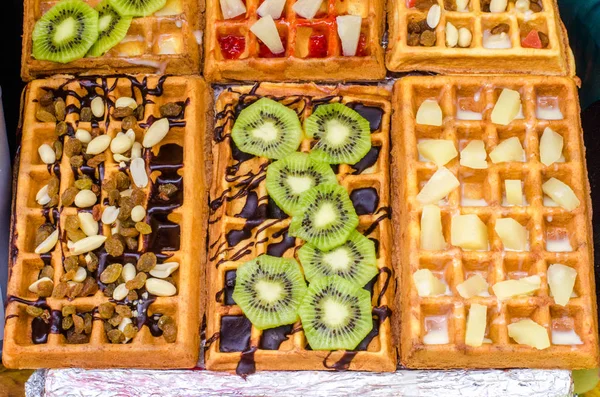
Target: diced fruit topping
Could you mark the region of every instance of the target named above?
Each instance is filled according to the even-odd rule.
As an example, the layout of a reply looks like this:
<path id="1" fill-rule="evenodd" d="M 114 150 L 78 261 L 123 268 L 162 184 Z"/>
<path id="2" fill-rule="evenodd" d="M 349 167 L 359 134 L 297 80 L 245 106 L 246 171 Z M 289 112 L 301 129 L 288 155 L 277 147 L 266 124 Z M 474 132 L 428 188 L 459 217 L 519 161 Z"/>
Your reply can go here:
<path id="1" fill-rule="evenodd" d="M 300 16 L 307 19 L 313 19 L 319 10 L 321 6 L 323 0 L 298 0 L 292 7 L 293 11 Z"/>
<path id="2" fill-rule="evenodd" d="M 220 3 L 223 16 L 226 19 L 231 19 L 243 14 L 245 14 L 247 10 L 245 5 L 242 0 L 220 0 Z"/>
<path id="3" fill-rule="evenodd" d="M 312 58 L 323 58 L 327 56 L 328 49 L 327 46 L 327 37 L 323 34 L 316 34 L 310 36 L 309 43 L 308 56 Z"/>
<path id="4" fill-rule="evenodd" d="M 428 269 L 421 269 L 413 273 L 413 280 L 417 289 L 417 291 L 420 297 L 428 297 L 440 295 L 445 294 L 447 286 L 441 281 Z"/>
<path id="5" fill-rule="evenodd" d="M 523 198 L 522 185 L 520 180 L 509 180 L 505 180 L 505 185 L 506 199 L 508 204 L 511 205 L 519 206 L 523 205 Z"/>
<path id="6" fill-rule="evenodd" d="M 437 101 L 436 100 L 428 99 L 423 102 L 420 106 L 417 112 L 416 119 L 416 123 L 420 125 L 441 126 L 443 119 L 442 111 Z"/>
<path id="7" fill-rule="evenodd" d="M 446 46 L 449 47 L 456 47 L 458 43 L 459 39 L 459 35 L 458 30 L 452 23 L 448 21 L 446 24 L 445 32 L 446 38 Z"/>
<path id="8" fill-rule="evenodd" d="M 260 19 L 252 25 L 250 29 L 269 49 L 273 54 L 279 54 L 284 53 L 285 49 L 283 45 L 273 18 L 269 15 Z"/>
<path id="9" fill-rule="evenodd" d="M 491 115 L 491 121 L 496 124 L 503 125 L 507 125 L 517 117 L 521 108 L 520 92 L 509 89 L 503 89 L 495 105 Z"/>
<path id="10" fill-rule="evenodd" d="M 453 141 L 449 140 L 435 139 L 430 139 L 426 140 L 423 140 L 417 144 L 420 155 L 439 166 L 443 166 L 456 157 L 458 153 L 454 145 Z"/>
<path id="11" fill-rule="evenodd" d="M 495 230 L 502 241 L 505 250 L 524 251 L 529 250 L 528 235 L 527 229 L 518 222 L 512 218 L 496 219 Z"/>
<path id="12" fill-rule="evenodd" d="M 274 19 L 280 19 L 285 5 L 286 0 L 265 0 L 259 7 L 257 10 L 258 15 L 262 17 L 269 15 Z"/>
<path id="13" fill-rule="evenodd" d="M 562 207 L 569 211 L 573 211 L 574 209 L 578 208 L 580 204 L 579 200 L 571 188 L 563 182 L 555 178 L 551 178 L 543 184 L 542 187 L 543 192 L 551 198 L 551 199 Z"/>
<path id="14" fill-rule="evenodd" d="M 468 214 L 466 215 L 457 215 L 452 218 L 451 227 L 451 244 L 466 250 L 488 250 L 489 248 L 488 230 L 484 222 L 475 214 Z"/>
<path id="15" fill-rule="evenodd" d="M 557 161 L 561 158 L 563 149 L 563 137 L 548 127 L 546 127 L 541 137 L 540 142 L 540 160 L 544 165 L 549 166 Z"/>
<path id="16" fill-rule="evenodd" d="M 439 23 L 441 15 L 441 7 L 437 4 L 433 4 L 430 8 L 428 12 L 426 20 L 428 25 L 431 29 L 435 29 Z"/>
<path id="17" fill-rule="evenodd" d="M 540 39 L 540 37 L 537 30 L 533 29 L 527 34 L 527 36 L 522 39 L 521 44 L 522 47 L 527 48 L 541 49 L 542 47 L 542 43 Z"/>
<path id="18" fill-rule="evenodd" d="M 420 244 L 420 248 L 424 250 L 435 251 L 444 249 L 446 245 L 442 230 L 442 224 L 440 208 L 435 205 L 427 205 L 423 207 L 421 219 Z"/>
<path id="19" fill-rule="evenodd" d="M 460 183 L 453 173 L 444 167 L 440 167 L 433 175 L 430 179 L 424 186 L 415 199 L 422 204 L 433 204 L 440 201 L 460 185 Z"/>
<path id="20" fill-rule="evenodd" d="M 505 300 L 522 295 L 531 295 L 541 287 L 541 278 L 537 275 L 533 276 L 526 277 L 516 280 L 506 280 L 494 284 L 492 288 L 495 295 L 499 300 Z"/>
<path id="21" fill-rule="evenodd" d="M 456 286 L 457 290 L 461 296 L 466 299 L 469 299 L 487 291 L 489 286 L 485 278 L 479 274 L 475 274 Z"/>
<path id="22" fill-rule="evenodd" d="M 548 267 L 547 278 L 551 293 L 554 298 L 554 300 L 557 305 L 566 306 L 572 294 L 577 276 L 577 271 L 571 267 L 560 264 L 553 264 Z"/>
<path id="23" fill-rule="evenodd" d="M 489 156 L 493 163 L 496 164 L 506 162 L 525 162 L 525 152 L 518 137 L 511 137 L 511 138 L 504 140 L 493 149 Z"/>
<path id="24" fill-rule="evenodd" d="M 488 167 L 487 160 L 486 162 L 487 154 L 483 140 L 472 140 L 460 153 L 460 165 L 474 169 L 487 169 Z"/>
<path id="25" fill-rule="evenodd" d="M 356 56 L 358 45 L 362 20 L 361 16 L 347 15 L 336 17 L 338 35 L 339 35 L 341 41 L 343 53 L 344 56 Z"/>
<path id="26" fill-rule="evenodd" d="M 520 344 L 528 345 L 537 349 L 542 350 L 550 346 L 549 336 L 547 330 L 542 326 L 530 319 L 525 319 L 508 325 L 508 333 L 510 337 Z"/>
<path id="27" fill-rule="evenodd" d="M 506 11 L 507 5 L 507 0 L 491 0 L 489 7 L 490 7 L 490 12 L 495 13 L 501 13 L 505 11 Z"/>
<path id="28" fill-rule="evenodd" d="M 474 347 L 478 347 L 482 345 L 485 334 L 485 331 L 487 323 L 487 307 L 479 304 L 473 303 L 470 308 L 467 320 L 467 324 L 465 340 L 466 345 Z"/>
<path id="29" fill-rule="evenodd" d="M 221 53 L 225 59 L 238 59 L 245 50 L 245 37 L 241 36 L 229 35 L 218 37 L 218 39 L 221 49 Z"/>

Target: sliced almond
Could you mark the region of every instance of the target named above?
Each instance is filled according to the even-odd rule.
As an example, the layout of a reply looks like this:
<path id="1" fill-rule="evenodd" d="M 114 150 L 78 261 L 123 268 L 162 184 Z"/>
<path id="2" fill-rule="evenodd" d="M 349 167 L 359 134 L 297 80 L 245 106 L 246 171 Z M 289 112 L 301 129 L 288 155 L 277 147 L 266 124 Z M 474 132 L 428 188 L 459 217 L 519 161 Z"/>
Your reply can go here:
<path id="1" fill-rule="evenodd" d="M 100 118 L 104 115 L 104 102 L 102 98 L 98 96 L 94 98 L 91 102 L 91 107 L 92 113 L 95 117 Z"/>
<path id="2" fill-rule="evenodd" d="M 138 222 L 142 221 L 145 217 L 146 213 L 146 211 L 143 206 L 139 205 L 137 205 L 132 209 L 131 213 L 131 217 L 134 222 Z"/>
<path id="3" fill-rule="evenodd" d="M 146 187 L 148 183 L 148 178 L 145 167 L 145 161 L 141 158 L 136 158 L 131 161 L 130 170 L 132 178 L 134 182 L 137 187 L 142 188 Z"/>
<path id="4" fill-rule="evenodd" d="M 133 159 L 142 157 L 142 144 L 138 142 L 134 142 L 134 143 L 132 147 L 131 158 Z"/>
<path id="5" fill-rule="evenodd" d="M 87 273 L 85 269 L 85 268 L 80 266 L 77 270 L 75 275 L 73 277 L 72 281 L 80 283 L 84 281 L 85 281 L 86 277 L 87 277 Z"/>
<path id="6" fill-rule="evenodd" d="M 77 207 L 81 208 L 85 208 L 90 207 L 96 204 L 97 200 L 97 196 L 90 190 L 80 190 L 75 197 L 74 202 Z"/>
<path id="7" fill-rule="evenodd" d="M 96 155 L 104 152 L 109 146 L 111 142 L 111 137 L 108 135 L 99 135 L 91 140 L 88 145 L 86 150 L 86 154 Z"/>
<path id="8" fill-rule="evenodd" d="M 169 131 L 170 126 L 168 118 L 163 118 L 156 121 L 149 127 L 144 136 L 142 143 L 143 147 L 150 148 L 155 145 L 162 141 Z"/>
<path id="9" fill-rule="evenodd" d="M 123 284 L 119 284 L 114 290 L 112 296 L 114 300 L 119 301 L 120 301 L 126 298 L 129 292 L 129 291 L 126 287 L 125 283 L 121 283 Z"/>
<path id="10" fill-rule="evenodd" d="M 38 152 L 42 161 L 46 164 L 54 164 L 56 160 L 56 154 L 52 147 L 47 144 L 43 144 L 38 147 Z"/>
<path id="11" fill-rule="evenodd" d="M 111 142 L 110 147 L 111 151 L 115 154 L 121 154 L 127 152 L 132 147 L 133 143 L 129 137 L 125 135 L 121 135 L 114 138 Z"/>
<path id="12" fill-rule="evenodd" d="M 158 278 L 163 279 L 170 276 L 174 272 L 178 269 L 180 263 L 174 262 L 167 262 L 162 264 L 158 264 L 148 273 L 154 277 Z"/>
<path id="13" fill-rule="evenodd" d="M 79 220 L 82 231 L 88 236 L 93 236 L 98 235 L 99 231 L 99 227 L 98 223 L 94 218 L 92 214 L 87 212 L 79 212 L 78 215 Z"/>
<path id="14" fill-rule="evenodd" d="M 426 18 L 427 24 L 430 28 L 434 29 L 438 26 L 441 16 L 441 7 L 437 4 L 435 4 L 431 6 L 429 10 Z"/>
<path id="15" fill-rule="evenodd" d="M 50 251 L 54 248 L 58 241 L 59 234 L 58 230 L 56 230 L 48 236 L 45 240 L 36 247 L 34 252 L 37 254 L 42 254 L 46 253 Z"/>
<path id="16" fill-rule="evenodd" d="M 36 197 L 36 202 L 40 205 L 44 205 L 48 204 L 51 200 L 51 198 L 48 194 L 48 185 L 45 185 L 37 192 Z"/>
<path id="17" fill-rule="evenodd" d="M 458 29 L 450 22 L 448 21 L 446 24 L 445 32 L 446 40 L 446 46 L 451 48 L 456 47 L 458 43 L 459 37 Z"/>
<path id="18" fill-rule="evenodd" d="M 47 277 L 43 277 L 37 280 L 28 287 L 29 291 L 34 292 L 32 293 L 38 294 L 39 292 L 38 286 L 43 283 L 49 282 L 53 283 L 52 279 L 51 279 Z"/>
<path id="19" fill-rule="evenodd" d="M 472 34 L 471 32 L 468 28 L 462 27 L 458 29 L 458 46 L 462 48 L 467 48 L 471 46 L 472 40 Z"/>
<path id="20" fill-rule="evenodd" d="M 138 107 L 136 100 L 130 97 L 121 97 L 116 100 L 115 104 L 115 108 L 120 108 L 129 107 L 134 110 Z"/>
<path id="21" fill-rule="evenodd" d="M 146 281 L 145 286 L 148 292 L 153 295 L 161 297 L 174 296 L 177 292 L 176 287 L 172 284 L 167 281 L 156 278 L 148 278 Z"/>
<path id="22" fill-rule="evenodd" d="M 71 255 L 78 255 L 90 252 L 100 247 L 105 241 L 108 237 L 101 235 L 93 236 L 84 238 L 74 243 L 71 249 Z"/>
<path id="23" fill-rule="evenodd" d="M 131 263 L 126 263 L 123 268 L 121 275 L 124 281 L 127 282 L 135 278 L 135 277 L 137 273 L 135 265 Z"/>
<path id="24" fill-rule="evenodd" d="M 109 206 L 104 209 L 101 219 L 103 224 L 109 225 L 115 222 L 120 212 L 120 209 L 115 206 Z"/>
<path id="25" fill-rule="evenodd" d="M 131 158 L 124 156 L 120 154 L 114 154 L 113 157 L 114 161 L 117 162 L 122 163 L 127 162 L 131 160 Z M 126 168 L 121 164 L 120 164 L 121 168 Z"/>

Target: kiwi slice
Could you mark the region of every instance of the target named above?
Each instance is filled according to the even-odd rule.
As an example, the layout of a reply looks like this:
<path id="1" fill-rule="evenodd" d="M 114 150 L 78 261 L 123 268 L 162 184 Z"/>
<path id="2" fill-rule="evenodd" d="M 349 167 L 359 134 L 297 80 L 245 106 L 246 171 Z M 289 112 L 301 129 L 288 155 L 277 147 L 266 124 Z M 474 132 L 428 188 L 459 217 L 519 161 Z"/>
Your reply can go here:
<path id="1" fill-rule="evenodd" d="M 330 250 L 344 243 L 358 224 L 359 220 L 351 201 L 345 188 L 335 184 L 323 184 L 306 191 L 298 204 L 298 208 L 293 215 L 288 234 L 292 236 L 301 238 L 318 248 L 325 251 Z"/>
<path id="2" fill-rule="evenodd" d="M 299 309 L 299 313 L 307 340 L 313 350 L 354 350 L 373 328 L 371 298 L 369 292 L 345 279 L 338 276 L 329 276 L 311 283 Z"/>
<path id="3" fill-rule="evenodd" d="M 298 308 L 306 292 L 307 288 L 299 265 L 294 259 L 273 257 L 268 255 L 262 255 L 241 265 L 236 271 L 236 282 L 233 294 L 234 301 L 239 305 L 243 312 L 257 329 L 267 329 L 293 323 L 298 320 Z"/>
<path id="4" fill-rule="evenodd" d="M 243 152 L 272 159 L 280 159 L 296 151 L 302 139 L 302 128 L 296 112 L 273 100 L 266 98 L 262 98 L 241 111 L 233 127 L 231 135 L 236 146 Z"/>
<path id="5" fill-rule="evenodd" d="M 290 215 L 297 209 L 300 198 L 303 193 L 311 188 L 324 183 L 337 183 L 337 179 L 334 172 L 328 164 L 319 162 L 313 160 L 305 153 L 297 152 L 273 163 L 267 168 L 266 187 L 269 195 L 281 209 Z"/>
<path id="6" fill-rule="evenodd" d="M 67 63 L 84 57 L 98 37 L 98 12 L 81 0 L 63 0 L 55 5 L 36 22 L 33 32 L 33 58 L 40 60 L 44 60 L 62 63 Z"/>
<path id="7" fill-rule="evenodd" d="M 318 140 L 312 149 L 311 154 L 315 159 L 332 164 L 354 164 L 361 160 L 371 148 L 370 126 L 369 122 L 354 110 L 340 103 L 320 105 L 315 112 L 307 118 L 304 125 L 307 136 Z"/>
<path id="8" fill-rule="evenodd" d="M 109 2 L 121 16 L 131 16 L 133 17 L 138 16 L 144 17 L 150 15 L 164 7 L 166 3 L 166 0 L 109 0 Z"/>
<path id="9" fill-rule="evenodd" d="M 323 251 L 309 244 L 305 244 L 298 252 L 298 257 L 303 268 L 306 279 L 311 282 L 321 278 L 333 275 L 339 276 L 361 287 L 362 287 L 377 274 L 376 257 L 375 246 L 373 242 L 355 229 L 344 244 L 329 251 Z"/>
<path id="10" fill-rule="evenodd" d="M 124 39 L 131 25 L 132 17 L 123 17 L 111 6 L 108 0 L 103 0 L 96 8 L 99 14 L 99 23 L 98 21 L 99 34 L 97 40 L 88 52 L 87 56 L 96 57 L 104 55 L 109 50 Z"/>

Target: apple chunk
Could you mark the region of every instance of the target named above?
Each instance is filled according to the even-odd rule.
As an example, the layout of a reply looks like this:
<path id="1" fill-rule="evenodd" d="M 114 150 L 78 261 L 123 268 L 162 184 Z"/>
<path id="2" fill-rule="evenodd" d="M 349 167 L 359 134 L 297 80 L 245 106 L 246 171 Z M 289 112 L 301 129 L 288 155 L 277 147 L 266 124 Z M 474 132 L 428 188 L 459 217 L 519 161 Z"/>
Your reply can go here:
<path id="1" fill-rule="evenodd" d="M 488 230 L 484 222 L 475 214 L 469 214 L 467 215 L 457 215 L 452 218 L 451 231 L 451 244 L 462 248 L 466 250 L 489 250 Z"/>
<path id="2" fill-rule="evenodd" d="M 485 334 L 485 332 L 487 321 L 487 307 L 479 304 L 473 303 L 470 308 L 467 320 L 467 324 L 465 342 L 468 346 L 478 347 L 482 345 Z"/>
<path id="3" fill-rule="evenodd" d="M 439 207 L 435 205 L 427 205 L 423 207 L 421 219 L 420 246 L 423 250 L 435 251 L 444 249 L 446 245 L 442 230 L 441 212 Z"/>
<path id="4" fill-rule="evenodd" d="M 338 35 L 340 38 L 342 46 L 342 51 L 344 56 L 355 56 L 357 51 L 360 35 L 362 20 L 361 16 L 347 15 L 336 17 Z"/>
<path id="5" fill-rule="evenodd" d="M 516 280 L 506 280 L 494 284 L 492 288 L 495 295 L 499 300 L 505 300 L 522 295 L 531 295 L 541 287 L 541 278 L 537 275 L 533 276 L 526 277 Z"/>
<path id="6" fill-rule="evenodd" d="M 547 271 L 547 276 L 549 287 L 555 302 L 557 305 L 566 306 L 568 303 L 573 291 L 577 275 L 577 271 L 571 267 L 560 264 L 551 264 Z"/>
<path id="7" fill-rule="evenodd" d="M 250 29 L 269 49 L 273 54 L 279 54 L 285 51 L 278 31 L 274 21 L 271 15 L 267 15 L 256 22 L 252 25 Z"/>
<path id="8" fill-rule="evenodd" d="M 494 124 L 507 125 L 515 119 L 519 113 L 521 105 L 520 92 L 508 89 L 503 89 L 493 109 L 491 116 L 491 120 Z"/>
<path id="9" fill-rule="evenodd" d="M 421 297 L 427 297 L 441 295 L 446 292 L 446 285 L 442 282 L 428 269 L 421 269 L 413 273 L 413 280 L 417 289 L 418 295 Z"/>
<path id="10" fill-rule="evenodd" d="M 223 16 L 226 19 L 231 19 L 246 13 L 246 8 L 244 3 L 240 0 L 220 0 L 220 3 Z"/>
<path id="11" fill-rule="evenodd" d="M 562 155 L 564 141 L 562 136 L 554 131 L 550 128 L 546 127 L 541 137 L 540 142 L 540 160 L 544 165 L 549 166 L 554 163 L 558 161 Z"/>
<path id="12" fill-rule="evenodd" d="M 551 199 L 562 207 L 569 211 L 576 209 L 580 204 L 579 200 L 571 188 L 563 182 L 555 178 L 551 178 L 543 184 L 542 187 L 543 192 L 551 198 Z"/>
<path id="13" fill-rule="evenodd" d="M 460 153 L 460 165 L 474 169 L 487 169 L 488 167 L 487 160 L 486 162 L 487 154 L 483 140 L 472 140 Z"/>
<path id="14" fill-rule="evenodd" d="M 525 162 L 525 152 L 521 144 L 521 143 L 517 137 L 512 137 L 503 141 L 494 148 L 490 154 L 490 158 L 494 164 L 505 162 Z"/>
<path id="15" fill-rule="evenodd" d="M 427 139 L 418 143 L 417 148 L 420 155 L 439 166 L 445 165 L 457 156 L 458 153 L 454 145 L 453 141 L 440 139 Z"/>
<path id="16" fill-rule="evenodd" d="M 505 184 L 506 200 L 509 205 L 514 205 L 519 206 L 523 205 L 523 196 L 521 180 L 509 180 L 505 180 Z"/>
<path id="17" fill-rule="evenodd" d="M 419 108 L 417 112 L 416 119 L 416 123 L 420 125 L 440 126 L 442 125 L 443 117 L 442 110 L 439 105 L 437 101 L 432 99 L 428 99 L 423 101 Z"/>
<path id="18" fill-rule="evenodd" d="M 285 0 L 265 0 L 260 6 L 257 10 L 258 15 L 262 17 L 269 15 L 274 19 L 278 19 L 281 17 L 285 4 Z"/>
<path id="19" fill-rule="evenodd" d="M 440 167 L 423 187 L 422 189 L 416 197 L 417 201 L 423 204 L 430 204 L 437 203 L 460 185 L 460 183 L 456 177 L 446 167 Z"/>
<path id="20" fill-rule="evenodd" d="M 530 346 L 540 350 L 550 347 L 550 342 L 547 329 L 530 319 L 525 319 L 508 325 L 508 335 L 518 343 L 521 344 Z"/>
<path id="21" fill-rule="evenodd" d="M 528 237 L 528 233 L 527 229 L 514 219 L 509 218 L 496 219 L 495 230 L 502 241 L 505 250 L 522 251 L 529 251 Z"/>
<path id="22" fill-rule="evenodd" d="M 478 295 L 483 292 L 488 290 L 488 284 L 485 278 L 479 274 L 475 274 L 456 286 L 458 292 L 463 298 L 468 299 Z"/>
<path id="23" fill-rule="evenodd" d="M 309 19 L 313 19 L 319 10 L 322 4 L 322 0 L 298 0 L 292 7 L 294 12 L 304 18 Z"/>

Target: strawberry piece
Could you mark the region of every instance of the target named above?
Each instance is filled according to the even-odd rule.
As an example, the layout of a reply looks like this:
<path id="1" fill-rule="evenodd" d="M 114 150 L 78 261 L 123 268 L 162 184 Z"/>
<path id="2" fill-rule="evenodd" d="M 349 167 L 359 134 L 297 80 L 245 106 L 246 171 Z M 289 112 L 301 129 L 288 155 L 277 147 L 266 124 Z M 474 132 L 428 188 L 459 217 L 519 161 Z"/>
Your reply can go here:
<path id="1" fill-rule="evenodd" d="M 225 59 L 238 59 L 245 49 L 245 38 L 242 36 L 227 35 L 218 38 L 221 49 L 222 54 Z"/>
<path id="2" fill-rule="evenodd" d="M 413 8 L 415 6 L 416 0 L 406 0 L 406 4 L 407 8 Z"/>
<path id="3" fill-rule="evenodd" d="M 532 29 L 522 41 L 521 43 L 522 47 L 526 48 L 530 48 L 541 49 L 542 47 L 542 43 L 539 36 L 538 31 L 534 29 Z"/>
<path id="4" fill-rule="evenodd" d="M 327 56 L 327 40 L 325 35 L 321 34 L 315 34 L 310 37 L 309 44 L 309 57 L 314 58 L 323 58 Z"/>

